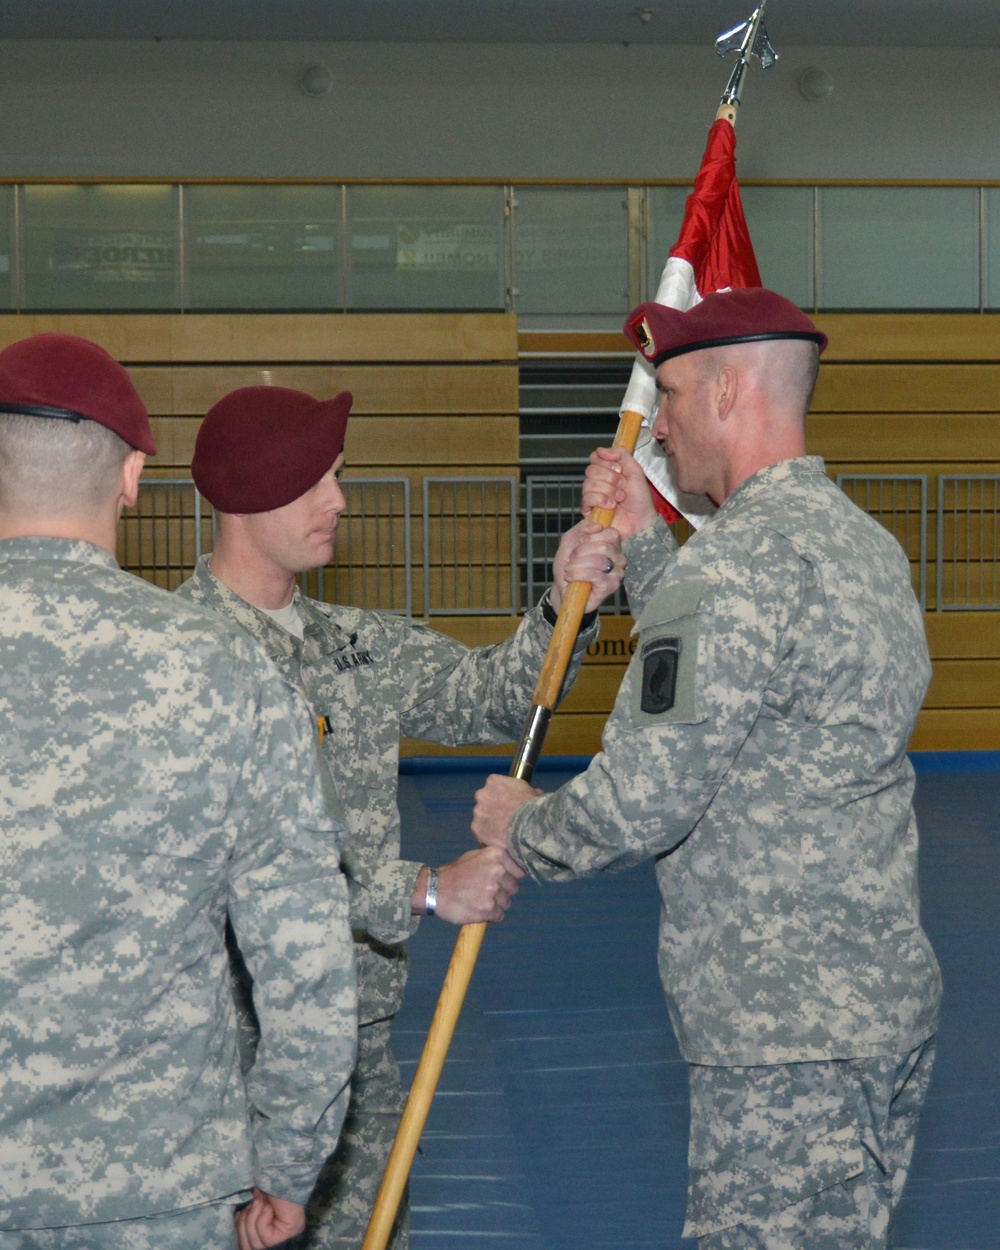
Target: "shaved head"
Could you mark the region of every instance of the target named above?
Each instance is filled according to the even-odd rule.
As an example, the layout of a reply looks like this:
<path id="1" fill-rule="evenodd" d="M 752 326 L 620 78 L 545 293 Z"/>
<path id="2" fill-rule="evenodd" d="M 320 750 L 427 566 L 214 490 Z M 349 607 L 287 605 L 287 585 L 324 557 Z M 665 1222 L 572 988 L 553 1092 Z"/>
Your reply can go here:
<path id="1" fill-rule="evenodd" d="M 99 514 L 116 495 L 123 464 L 132 449 L 119 435 L 92 420 L 73 421 L 17 414 L 0 414 L 0 510 L 9 517 L 87 517 Z"/>
<path id="2" fill-rule="evenodd" d="M 818 346 L 810 341 L 781 339 L 709 348 L 694 355 L 703 382 L 708 383 L 715 379 L 724 365 L 732 365 L 756 388 L 772 411 L 797 415 L 803 421 L 811 403 L 818 375 L 820 359 Z"/>

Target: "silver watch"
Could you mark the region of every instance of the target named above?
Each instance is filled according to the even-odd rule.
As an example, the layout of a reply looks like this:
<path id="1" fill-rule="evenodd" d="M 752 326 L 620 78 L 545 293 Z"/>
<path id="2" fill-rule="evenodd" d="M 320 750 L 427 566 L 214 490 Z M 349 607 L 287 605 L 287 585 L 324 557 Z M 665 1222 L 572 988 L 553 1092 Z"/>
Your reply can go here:
<path id="1" fill-rule="evenodd" d="M 425 913 L 430 916 L 436 915 L 436 911 L 438 898 L 439 872 L 437 868 L 427 866 L 427 879 L 425 897 Z"/>

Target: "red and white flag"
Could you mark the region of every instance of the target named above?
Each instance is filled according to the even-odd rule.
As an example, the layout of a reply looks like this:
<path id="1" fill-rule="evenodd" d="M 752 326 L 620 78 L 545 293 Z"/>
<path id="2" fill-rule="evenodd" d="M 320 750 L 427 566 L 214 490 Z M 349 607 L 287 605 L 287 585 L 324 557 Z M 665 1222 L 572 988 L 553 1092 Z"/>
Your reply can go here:
<path id="1" fill-rule="evenodd" d="M 743 211 L 735 169 L 736 136 L 731 122 L 721 118 L 713 123 L 694 188 L 686 203 L 683 222 L 676 245 L 672 248 L 655 296 L 656 302 L 685 311 L 712 291 L 762 285 Z M 669 461 L 656 442 L 649 438 L 638 446 L 635 455 L 650 481 L 657 510 L 670 522 L 684 515 L 696 528 L 714 513 L 715 507 L 708 498 L 679 492 L 672 478 Z M 651 425 L 657 402 L 654 367 L 638 353 L 621 409 L 645 413 L 644 425 Z"/>

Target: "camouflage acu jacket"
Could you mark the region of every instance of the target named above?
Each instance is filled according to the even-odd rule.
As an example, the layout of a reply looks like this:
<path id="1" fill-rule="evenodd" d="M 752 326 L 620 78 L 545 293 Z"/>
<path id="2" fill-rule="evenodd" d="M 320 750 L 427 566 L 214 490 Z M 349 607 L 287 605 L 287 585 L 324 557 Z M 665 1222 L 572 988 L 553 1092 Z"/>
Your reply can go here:
<path id="1" fill-rule="evenodd" d="M 537 878 L 560 879 L 626 867 L 655 857 L 663 904 L 659 946 L 661 974 L 681 1051 L 691 1063 L 752 1065 L 903 1052 L 935 1031 L 940 989 L 939 970 L 918 916 L 917 828 L 912 805 L 914 775 L 905 751 L 931 674 L 921 613 L 912 592 L 907 558 L 889 532 L 854 506 L 826 477 L 821 460 L 806 457 L 773 465 L 747 480 L 678 554 L 662 524 L 630 540 L 629 599 L 637 616 L 638 644 L 592 767 L 555 794 L 528 802 L 513 819 L 513 848 Z"/>
<path id="2" fill-rule="evenodd" d="M 17 538 L 0 543 L 0 831 L 0 1228 L 45 1227 L 124 1219 L 191 1206 L 256 1186 L 304 1202 L 339 1133 L 355 1048 L 355 992 L 346 889 L 338 861 L 343 833 L 316 750 L 314 726 L 306 706 L 240 630 L 121 571 L 109 554 L 84 542 Z M 260 990 L 261 1048 L 245 1089 L 240 1075 L 223 927 L 227 907 Z"/>
<path id="3" fill-rule="evenodd" d="M 323 750 L 338 786 L 350 835 L 343 863 L 351 883 L 351 914 L 357 949 L 360 1021 L 366 1023 L 393 1015 L 401 1003 L 406 974 L 405 939 L 415 931 L 419 919 L 411 915 L 412 892 L 421 863 L 401 859 L 397 785 L 400 738 L 404 736 L 450 745 L 512 741 L 520 737 L 552 630 L 538 607 L 528 612 L 513 636 L 497 646 L 472 649 L 403 617 L 318 602 L 294 593 L 306 628 L 303 642 L 217 581 L 204 557 L 178 592 L 233 619 L 261 644 L 289 681 L 302 690 L 317 716 L 327 721 Z M 579 639 L 566 685 L 574 679 L 588 644 L 596 634 L 596 625 Z"/>

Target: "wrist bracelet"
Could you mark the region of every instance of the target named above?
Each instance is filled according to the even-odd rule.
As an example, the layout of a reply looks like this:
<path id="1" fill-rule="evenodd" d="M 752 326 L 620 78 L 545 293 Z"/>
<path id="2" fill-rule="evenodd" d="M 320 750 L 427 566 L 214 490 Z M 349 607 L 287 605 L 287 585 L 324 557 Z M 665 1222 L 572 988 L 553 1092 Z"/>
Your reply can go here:
<path id="1" fill-rule="evenodd" d="M 425 914 L 432 916 L 436 914 L 439 879 L 439 872 L 437 868 L 427 866 L 427 879 L 425 895 Z"/>

